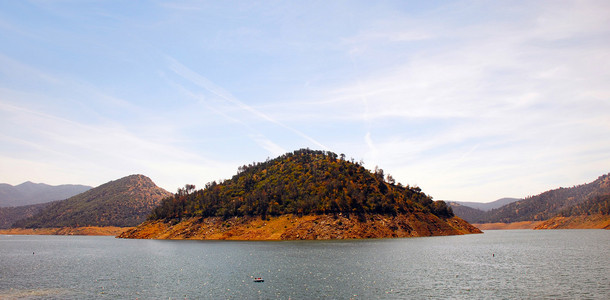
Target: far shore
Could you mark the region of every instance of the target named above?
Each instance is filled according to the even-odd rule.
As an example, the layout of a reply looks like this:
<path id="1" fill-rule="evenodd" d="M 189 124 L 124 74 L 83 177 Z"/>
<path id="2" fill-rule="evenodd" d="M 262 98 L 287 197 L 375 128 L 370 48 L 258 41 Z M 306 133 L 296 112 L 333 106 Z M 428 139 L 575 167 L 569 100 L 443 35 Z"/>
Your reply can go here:
<path id="1" fill-rule="evenodd" d="M 545 221 L 527 221 L 508 223 L 479 223 L 471 224 L 481 230 L 501 230 L 524 229 L 573 229 L 610 229 L 610 215 L 593 214 L 589 215 L 565 217 L 558 216 Z"/>
<path id="2" fill-rule="evenodd" d="M 95 236 L 116 236 L 133 227 L 118 227 L 110 226 L 104 227 L 88 226 L 86 227 L 74 227 L 52 228 L 22 228 L 0 229 L 0 235 L 72 235 Z"/>
<path id="3" fill-rule="evenodd" d="M 523 222 L 503 223 L 473 223 L 472 225 L 482 230 L 506 230 L 527 229 L 533 229 L 537 226 L 543 223 L 543 221 L 521 221 Z"/>

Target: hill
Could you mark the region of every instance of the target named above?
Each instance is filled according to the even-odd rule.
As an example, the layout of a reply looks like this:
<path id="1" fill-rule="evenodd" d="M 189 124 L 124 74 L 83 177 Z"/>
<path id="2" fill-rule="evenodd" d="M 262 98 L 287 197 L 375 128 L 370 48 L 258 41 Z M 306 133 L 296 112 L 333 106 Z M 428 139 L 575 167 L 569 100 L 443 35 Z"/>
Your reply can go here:
<path id="1" fill-rule="evenodd" d="M 582 228 L 597 228 L 610 229 L 610 194 L 592 196 L 583 202 L 561 210 L 559 214 L 537 226 L 535 229 L 559 229 Z"/>
<path id="2" fill-rule="evenodd" d="M 63 200 L 91 189 L 91 186 L 79 185 L 72 185 L 70 184 L 54 186 L 41 183 L 33 183 L 29 181 L 15 186 L 8 184 L 0 184 L 0 207 L 22 206 L 49 202 L 57 200 Z"/>
<path id="3" fill-rule="evenodd" d="M 500 222 L 507 223 L 523 221 L 543 221 L 551 218 L 559 214 L 563 210 L 580 204 L 593 197 L 610 194 L 610 174 L 606 174 L 601 176 L 593 182 L 576 186 L 569 188 L 560 188 L 552 190 L 514 202 L 488 212 L 481 219 L 482 223 L 491 223 Z"/>
<path id="4" fill-rule="evenodd" d="M 522 199 L 516 198 L 503 198 L 490 202 L 484 203 L 476 202 L 454 201 L 445 201 L 450 204 L 452 203 L 456 203 L 460 205 L 460 206 L 464 206 L 483 211 L 490 211 L 490 210 L 498 208 L 508 204 L 514 202 L 521 200 Z M 460 215 L 456 213 L 458 216 Z"/>
<path id="5" fill-rule="evenodd" d="M 470 223 L 478 223 L 485 214 L 486 212 L 480 209 L 478 209 L 462 204 L 462 202 L 448 202 L 452 209 L 455 215 L 461 218 Z"/>
<path id="6" fill-rule="evenodd" d="M 465 220 L 470 223 L 478 223 L 482 221 L 485 217 L 487 212 L 493 209 L 501 207 L 507 204 L 515 202 L 521 199 L 517 198 L 503 198 L 487 203 L 472 202 L 454 201 L 446 201 L 451 207 L 455 215 Z"/>
<path id="7" fill-rule="evenodd" d="M 13 207 L 0 207 L 0 229 L 4 229 L 11 228 L 14 223 L 20 220 L 31 217 L 33 216 L 52 203 L 53 202 L 44 203 L 29 205 Z"/>
<path id="8" fill-rule="evenodd" d="M 121 236 L 139 238 L 226 238 L 261 239 L 338 238 L 409 236 L 455 234 L 478 231 L 462 220 L 453 216 L 452 210 L 442 201 L 434 201 L 418 188 L 396 184 L 389 174 L 385 180 L 383 170 L 377 168 L 374 173 L 356 163 L 348 161 L 331 152 L 302 149 L 265 162 L 239 167 L 237 175 L 220 183 L 213 182 L 206 184 L 204 189 L 196 190 L 194 185 L 187 185 L 173 197 L 165 199 L 151 214 L 148 222 Z M 273 234 L 261 236 L 259 221 L 266 226 L 270 224 L 284 224 Z M 355 221 L 360 222 L 364 231 L 348 232 L 356 227 Z M 343 230 L 339 223 L 352 225 Z M 379 228 L 375 233 L 369 232 L 375 227 Z"/>
<path id="9" fill-rule="evenodd" d="M 583 202 L 569 207 L 560 211 L 559 215 L 565 217 L 585 215 L 593 215 L 597 214 L 604 215 L 610 215 L 610 194 L 605 194 L 601 195 L 596 195 L 589 198 Z"/>
<path id="10" fill-rule="evenodd" d="M 148 177 L 141 175 L 131 175 L 102 185 L 65 200 L 52 203 L 33 216 L 16 222 L 12 227 L 32 228 L 71 227 L 98 226 L 112 226 L 125 227 L 134 226 L 144 221 L 154 207 L 158 205 L 162 199 L 172 195 L 163 189 L 156 186 Z"/>

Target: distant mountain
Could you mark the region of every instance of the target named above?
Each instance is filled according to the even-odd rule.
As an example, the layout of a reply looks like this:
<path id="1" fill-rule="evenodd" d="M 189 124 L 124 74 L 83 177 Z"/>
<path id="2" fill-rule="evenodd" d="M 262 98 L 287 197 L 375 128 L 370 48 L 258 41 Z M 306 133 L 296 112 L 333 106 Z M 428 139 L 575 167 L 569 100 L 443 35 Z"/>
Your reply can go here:
<path id="1" fill-rule="evenodd" d="M 516 198 L 502 198 L 500 199 L 486 203 L 474 202 L 452 201 L 447 201 L 445 202 L 453 203 L 457 203 L 461 205 L 461 206 L 465 206 L 479 210 L 485 211 L 489 211 L 503 206 L 507 204 L 521 200 L 522 199 Z"/>
<path id="2" fill-rule="evenodd" d="M 163 198 L 172 196 L 172 194 L 156 186 L 148 177 L 141 175 L 131 175 L 99 186 L 65 200 L 52 203 L 33 216 L 15 223 L 12 227 L 33 228 L 57 227 L 102 226 L 117 226 L 121 227 L 134 226 L 144 221 L 154 207 L 158 205 Z"/>
<path id="3" fill-rule="evenodd" d="M 486 212 L 481 219 L 481 223 L 492 223 L 499 222 L 506 223 L 522 221 L 541 221 L 546 220 L 559 214 L 563 211 L 572 207 L 578 207 L 587 201 L 596 197 L 610 194 L 610 174 L 606 174 L 601 176 L 593 182 L 576 186 L 569 188 L 560 188 L 552 190 L 508 204 L 499 208 Z"/>
<path id="4" fill-rule="evenodd" d="M 500 199 L 486 203 L 473 202 L 451 201 L 446 201 L 451 207 L 455 215 L 465 220 L 470 223 L 480 223 L 485 217 L 487 212 L 493 209 L 501 207 L 507 204 L 522 200 L 517 198 L 502 198 Z"/>
<path id="5" fill-rule="evenodd" d="M 470 223 L 479 223 L 481 219 L 485 214 L 486 212 L 480 209 L 478 209 L 468 206 L 461 204 L 465 202 L 449 202 L 448 203 L 452 209 L 455 215 Z"/>
<path id="6" fill-rule="evenodd" d="M 22 206 L 49 202 L 57 200 L 63 200 L 91 189 L 91 186 L 79 185 L 72 185 L 70 184 L 54 186 L 41 183 L 33 183 L 29 181 L 15 186 L 8 184 L 0 184 L 0 207 Z"/>
<path id="7" fill-rule="evenodd" d="M 455 216 L 444 201 L 434 201 L 417 187 L 404 186 L 394 181 L 391 176 L 384 176 L 383 170 L 377 169 L 373 172 L 352 161 L 348 161 L 332 152 L 301 149 L 264 162 L 238 168 L 238 173 L 230 179 L 219 183 L 211 182 L 203 189 L 197 191 L 193 185 L 187 185 L 171 198 L 166 199 L 151 213 L 149 221 L 122 236 L 136 238 L 202 238 L 277 239 L 311 239 L 383 237 L 443 235 L 480 232 L 475 228 Z M 262 226 L 274 227 L 272 235 L 261 234 Z M 224 232 L 216 236 L 211 232 Z M 235 231 L 227 232 L 228 227 Z"/>
<path id="8" fill-rule="evenodd" d="M 6 229 L 11 228 L 14 223 L 20 220 L 31 217 L 36 214 L 49 205 L 54 202 L 43 203 L 23 206 L 11 207 L 0 207 L 0 229 Z"/>

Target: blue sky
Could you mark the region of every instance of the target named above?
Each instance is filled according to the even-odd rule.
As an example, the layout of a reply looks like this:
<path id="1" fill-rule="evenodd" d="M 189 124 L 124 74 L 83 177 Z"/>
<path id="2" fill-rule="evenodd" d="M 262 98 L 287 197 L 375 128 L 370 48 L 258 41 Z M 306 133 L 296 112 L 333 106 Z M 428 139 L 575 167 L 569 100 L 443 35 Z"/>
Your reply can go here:
<path id="1" fill-rule="evenodd" d="M 53 184 L 76 183 L 95 186 L 136 172 L 151 177 L 160 186 L 172 192 L 187 183 L 202 187 L 207 182 L 231 177 L 240 165 L 271 158 L 301 148 L 329 150 L 363 162 L 369 170 L 379 166 L 401 183 L 419 186 L 435 199 L 488 202 L 503 197 L 525 197 L 553 188 L 588 182 L 610 171 L 610 5 L 608 1 L 348 1 L 147 1 L 0 1 L 0 182 L 17 184 L 28 180 Z"/>

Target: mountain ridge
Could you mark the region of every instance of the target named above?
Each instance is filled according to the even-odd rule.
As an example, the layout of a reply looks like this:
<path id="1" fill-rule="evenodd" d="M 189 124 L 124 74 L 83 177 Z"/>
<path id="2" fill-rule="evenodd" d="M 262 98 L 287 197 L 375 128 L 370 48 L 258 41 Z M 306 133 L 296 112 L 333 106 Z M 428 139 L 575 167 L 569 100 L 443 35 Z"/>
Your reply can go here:
<path id="1" fill-rule="evenodd" d="M 31 217 L 15 222 L 12 227 L 31 228 L 100 226 L 110 226 L 129 227 L 134 226 L 144 221 L 151 211 L 163 198 L 171 196 L 172 194 L 155 185 L 150 178 L 140 174 L 128 176 L 106 183 L 65 200 L 53 202 Z"/>
<path id="2" fill-rule="evenodd" d="M 459 201 L 445 200 L 448 204 L 453 203 L 457 203 L 461 205 L 480 210 L 485 211 L 489 211 L 493 209 L 498 208 L 511 203 L 521 200 L 521 198 L 504 197 L 490 202 L 477 202 Z"/>
<path id="3" fill-rule="evenodd" d="M 485 224 L 498 224 L 493 226 L 501 228 L 503 224 L 526 222 L 534 224 L 552 219 L 556 220 L 544 225 L 532 225 L 542 228 L 579 228 L 580 224 L 585 228 L 592 228 L 593 220 L 602 220 L 610 214 L 610 173 L 599 176 L 595 181 L 570 187 L 562 187 L 546 191 L 539 194 L 515 201 L 489 211 L 485 211 L 463 205 L 459 202 L 449 202 L 455 214 L 472 223 Z M 594 218 L 583 218 L 590 215 L 598 215 Z M 570 224 L 564 227 L 560 224 Z"/>
<path id="4" fill-rule="evenodd" d="M 66 199 L 91 189 L 92 187 L 84 185 L 72 184 L 64 184 L 55 186 L 43 183 L 36 183 L 29 181 L 13 186 L 5 183 L 0 184 L 0 207 L 12 207 L 29 205 L 49 202 Z"/>
<path id="5" fill-rule="evenodd" d="M 482 220 L 485 223 L 502 222 L 506 223 L 522 221 L 543 221 L 551 218 L 559 214 L 562 210 L 584 202 L 588 199 L 596 196 L 610 194 L 610 173 L 600 176 L 592 182 L 578 185 L 568 188 L 562 187 L 546 191 L 540 194 L 523 199 L 489 211 Z"/>
<path id="6" fill-rule="evenodd" d="M 481 218 L 489 211 L 520 200 L 522 199 L 517 198 L 509 198 L 505 197 L 491 202 L 485 203 L 472 202 L 458 201 L 446 201 L 451 207 L 454 213 L 461 218 L 471 223 L 476 223 L 480 222 Z"/>

